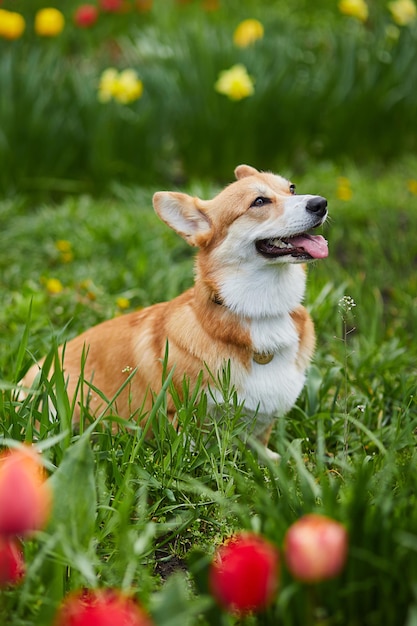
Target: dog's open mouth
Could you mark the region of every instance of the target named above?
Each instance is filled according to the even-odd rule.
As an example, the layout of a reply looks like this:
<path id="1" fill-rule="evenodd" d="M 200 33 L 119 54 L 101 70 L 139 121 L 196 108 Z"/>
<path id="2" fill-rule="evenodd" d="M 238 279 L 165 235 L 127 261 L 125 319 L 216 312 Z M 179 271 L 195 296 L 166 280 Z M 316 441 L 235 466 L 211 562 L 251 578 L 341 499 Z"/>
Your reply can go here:
<path id="1" fill-rule="evenodd" d="M 320 235 L 301 234 L 292 237 L 280 238 L 275 238 L 260 240 L 256 241 L 256 250 L 266 258 L 275 258 L 289 255 L 295 257 L 306 260 L 327 258 L 328 254 L 328 247 L 326 239 Z"/>

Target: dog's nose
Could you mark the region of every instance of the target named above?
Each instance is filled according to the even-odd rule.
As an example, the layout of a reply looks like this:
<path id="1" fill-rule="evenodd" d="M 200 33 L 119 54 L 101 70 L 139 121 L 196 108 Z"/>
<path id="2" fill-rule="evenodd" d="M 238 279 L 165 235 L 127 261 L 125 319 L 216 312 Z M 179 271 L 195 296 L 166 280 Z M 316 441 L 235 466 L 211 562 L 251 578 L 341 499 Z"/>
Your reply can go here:
<path id="1" fill-rule="evenodd" d="M 306 207 L 307 211 L 314 213 L 321 217 L 325 215 L 327 211 L 327 202 L 326 198 L 319 196 L 314 196 L 307 201 Z"/>

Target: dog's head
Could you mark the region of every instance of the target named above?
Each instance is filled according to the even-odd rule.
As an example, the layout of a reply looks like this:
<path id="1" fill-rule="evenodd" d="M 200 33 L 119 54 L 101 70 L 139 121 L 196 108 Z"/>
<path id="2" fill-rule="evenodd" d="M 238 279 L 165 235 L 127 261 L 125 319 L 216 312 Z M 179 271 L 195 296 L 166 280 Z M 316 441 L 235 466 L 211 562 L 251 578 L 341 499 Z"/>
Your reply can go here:
<path id="1" fill-rule="evenodd" d="M 162 219 L 190 243 L 203 249 L 215 248 L 220 261 L 235 260 L 274 263 L 296 263 L 325 258 L 328 254 L 327 242 L 321 235 L 313 235 L 307 232 L 321 225 L 327 217 L 327 200 L 321 196 L 296 194 L 295 185 L 278 175 L 259 171 L 247 165 L 240 165 L 235 169 L 236 180 L 210 201 L 205 201 L 178 192 L 159 192 L 154 195 L 153 201 L 155 210 Z"/>

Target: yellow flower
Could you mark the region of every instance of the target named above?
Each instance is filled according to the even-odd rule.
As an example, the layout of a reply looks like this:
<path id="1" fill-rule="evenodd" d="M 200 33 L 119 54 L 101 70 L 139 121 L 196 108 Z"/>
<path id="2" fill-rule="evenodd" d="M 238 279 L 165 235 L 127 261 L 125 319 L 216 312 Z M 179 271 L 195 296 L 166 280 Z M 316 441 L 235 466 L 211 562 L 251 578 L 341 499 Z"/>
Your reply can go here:
<path id="1" fill-rule="evenodd" d="M 65 20 L 63 14 L 57 8 L 45 8 L 38 11 L 35 16 L 35 31 L 39 36 L 52 37 L 59 35 L 63 31 L 65 24 Z"/>
<path id="2" fill-rule="evenodd" d="M 118 74 L 117 70 L 113 68 L 107 68 L 102 74 L 100 78 L 99 87 L 98 97 L 101 102 L 108 102 L 113 96 L 113 91 L 114 85 L 117 80 Z"/>
<path id="3" fill-rule="evenodd" d="M 47 279 L 45 283 L 47 291 L 52 295 L 61 293 L 63 290 L 63 286 L 60 280 L 55 278 L 49 278 L 51 279 Z"/>
<path id="4" fill-rule="evenodd" d="M 340 12 L 345 15 L 353 17 L 361 21 L 365 22 L 368 18 L 369 12 L 367 4 L 364 0 L 340 0 L 338 5 Z"/>
<path id="5" fill-rule="evenodd" d="M 123 104 L 127 104 L 140 98 L 143 92 L 143 83 L 139 79 L 135 70 L 130 69 L 126 69 L 119 74 L 115 87 L 114 98 Z"/>
<path id="6" fill-rule="evenodd" d="M 113 98 L 123 104 L 127 104 L 141 97 L 143 92 L 143 83 L 138 77 L 134 69 L 127 69 L 119 73 L 115 68 L 109 68 L 102 73 L 100 80 L 98 97 L 101 102 L 107 102 Z"/>
<path id="7" fill-rule="evenodd" d="M 0 36 L 6 39 L 11 40 L 17 39 L 21 37 L 25 29 L 25 21 L 22 15 L 18 13 L 0 9 Z"/>
<path id="8" fill-rule="evenodd" d="M 215 84 L 215 90 L 220 93 L 227 96 L 231 100 L 237 101 L 254 94 L 254 84 L 252 79 L 249 75 L 244 65 L 240 64 L 236 64 L 229 69 L 221 72 L 217 81 Z"/>
<path id="9" fill-rule="evenodd" d="M 74 256 L 73 254 L 71 242 L 64 240 L 58 240 L 55 244 L 56 249 L 61 253 L 60 258 L 61 262 L 65 263 L 69 263 L 73 261 Z"/>
<path id="10" fill-rule="evenodd" d="M 61 252 L 66 253 L 66 252 L 70 252 L 72 248 L 71 242 L 70 242 L 66 240 L 58 240 L 55 244 L 56 249 Z"/>
<path id="11" fill-rule="evenodd" d="M 408 189 L 412 194 L 417 195 L 417 180 L 413 179 L 409 179 L 407 185 L 408 185 Z"/>
<path id="12" fill-rule="evenodd" d="M 401 26 L 405 26 L 409 24 L 416 19 L 417 15 L 417 9 L 415 3 L 411 0 L 396 0 L 396 1 L 388 3 L 388 7 L 392 15 L 393 19 L 397 24 Z"/>
<path id="13" fill-rule="evenodd" d="M 118 297 L 116 301 L 117 307 L 122 310 L 128 309 L 130 305 L 130 302 L 128 298 L 122 297 Z"/>
<path id="14" fill-rule="evenodd" d="M 255 19 L 246 19 L 240 23 L 237 27 L 234 32 L 233 39 L 235 45 L 243 48 L 248 46 L 252 44 L 259 39 L 263 37 L 264 33 L 264 29 L 262 23 Z"/>
<path id="15" fill-rule="evenodd" d="M 337 185 L 336 195 L 340 200 L 347 201 L 351 200 L 353 194 L 350 183 L 349 179 L 345 177 L 340 177 L 337 179 L 338 187 Z"/>

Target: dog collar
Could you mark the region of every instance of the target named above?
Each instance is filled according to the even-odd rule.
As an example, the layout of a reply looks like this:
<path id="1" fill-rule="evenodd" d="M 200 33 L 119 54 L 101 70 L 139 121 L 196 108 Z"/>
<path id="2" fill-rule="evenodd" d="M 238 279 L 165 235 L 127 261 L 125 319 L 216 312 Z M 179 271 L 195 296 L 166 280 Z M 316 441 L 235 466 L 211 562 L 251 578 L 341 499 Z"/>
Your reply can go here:
<path id="1" fill-rule="evenodd" d="M 212 295 L 211 299 L 213 303 L 218 305 L 222 305 L 224 304 L 223 301 L 219 295 L 215 291 Z"/>
<path id="2" fill-rule="evenodd" d="M 257 363 L 263 365 L 270 363 L 273 359 L 275 354 L 271 353 L 264 353 L 254 352 L 253 356 L 253 360 Z"/>
<path id="3" fill-rule="evenodd" d="M 274 353 L 257 352 L 253 352 L 253 360 L 257 363 L 262 365 L 266 365 L 272 361 L 274 357 Z M 212 295 L 211 299 L 213 303 L 220 306 L 224 305 L 223 301 L 218 294 L 214 292 Z"/>

